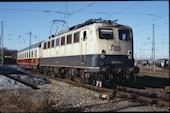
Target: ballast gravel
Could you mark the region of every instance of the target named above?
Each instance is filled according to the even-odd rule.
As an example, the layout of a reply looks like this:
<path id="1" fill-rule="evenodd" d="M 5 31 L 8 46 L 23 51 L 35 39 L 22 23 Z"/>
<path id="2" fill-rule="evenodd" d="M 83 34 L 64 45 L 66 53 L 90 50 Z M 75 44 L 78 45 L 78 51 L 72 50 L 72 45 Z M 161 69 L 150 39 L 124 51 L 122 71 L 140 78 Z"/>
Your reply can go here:
<path id="1" fill-rule="evenodd" d="M 169 108 L 162 107 L 158 107 L 154 105 L 147 105 L 123 98 L 114 97 L 114 98 L 110 100 L 99 98 L 99 94 L 97 92 L 93 91 L 80 87 L 75 86 L 64 82 L 51 79 L 50 78 L 50 83 L 44 84 L 39 86 L 40 89 L 35 90 L 33 89 L 18 89 L 17 87 L 12 89 L 1 89 L 0 92 L 0 112 L 169 112 Z"/>
<path id="2" fill-rule="evenodd" d="M 56 94 L 57 96 L 57 98 L 53 98 L 61 102 L 55 105 L 53 105 L 53 109 L 57 109 L 58 111 L 65 112 L 73 111 L 84 112 L 111 112 L 132 111 L 161 111 L 168 112 L 169 110 L 169 108 L 164 108 L 158 107 L 154 105 L 148 105 L 136 102 L 133 102 L 130 100 L 123 98 L 114 97 L 114 98 L 110 100 L 99 98 L 99 94 L 97 92 L 93 91 L 80 87 L 76 87 L 72 85 L 58 81 L 50 79 L 51 83 L 52 84 L 46 84 L 41 86 L 40 85 L 41 89 L 47 90 Z"/>

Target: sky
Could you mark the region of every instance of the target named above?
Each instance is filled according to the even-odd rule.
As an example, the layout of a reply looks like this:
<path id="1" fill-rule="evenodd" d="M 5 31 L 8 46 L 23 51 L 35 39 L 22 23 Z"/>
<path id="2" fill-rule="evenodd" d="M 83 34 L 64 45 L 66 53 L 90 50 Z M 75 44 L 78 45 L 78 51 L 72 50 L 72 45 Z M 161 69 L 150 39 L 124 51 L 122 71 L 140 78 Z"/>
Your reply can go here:
<path id="1" fill-rule="evenodd" d="M 9 49 L 16 50 L 20 50 L 24 48 L 29 46 L 30 42 L 30 32 L 31 34 L 31 44 L 34 44 L 44 40 L 48 39 L 49 36 L 67 28 L 84 22 L 89 19 L 95 19 L 100 18 L 108 20 L 114 20 L 118 19 L 117 23 L 130 26 L 133 30 L 134 50 L 134 59 L 150 59 L 152 56 L 152 40 L 155 36 L 155 59 L 164 58 L 169 58 L 169 1 L 71 1 L 63 2 L 65 1 L 55 2 L 48 2 L 42 1 L 44 2 L 0 2 L 0 22 L 1 30 L 3 21 L 3 46 Z"/>

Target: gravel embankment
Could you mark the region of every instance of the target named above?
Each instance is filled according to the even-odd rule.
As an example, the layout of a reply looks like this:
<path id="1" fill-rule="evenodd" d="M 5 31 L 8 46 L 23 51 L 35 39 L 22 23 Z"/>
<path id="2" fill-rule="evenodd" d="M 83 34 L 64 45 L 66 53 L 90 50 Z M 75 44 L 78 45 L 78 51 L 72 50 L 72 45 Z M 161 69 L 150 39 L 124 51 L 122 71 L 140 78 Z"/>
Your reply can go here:
<path id="1" fill-rule="evenodd" d="M 16 88 L 18 89 L 23 88 L 21 89 L 26 88 L 32 88 L 29 86 L 33 86 L 32 85 L 36 87 L 39 85 L 45 84 L 50 82 L 47 79 L 37 76 L 30 74 L 24 73 L 24 70 L 21 68 L 17 67 L 13 68 L 15 67 L 5 66 L 0 66 L 0 89 L 16 89 Z"/>
<path id="2" fill-rule="evenodd" d="M 3 75 L 0 75 L 0 89 L 16 89 L 25 88 L 32 89 L 32 88 L 28 86 L 14 80 Z"/>

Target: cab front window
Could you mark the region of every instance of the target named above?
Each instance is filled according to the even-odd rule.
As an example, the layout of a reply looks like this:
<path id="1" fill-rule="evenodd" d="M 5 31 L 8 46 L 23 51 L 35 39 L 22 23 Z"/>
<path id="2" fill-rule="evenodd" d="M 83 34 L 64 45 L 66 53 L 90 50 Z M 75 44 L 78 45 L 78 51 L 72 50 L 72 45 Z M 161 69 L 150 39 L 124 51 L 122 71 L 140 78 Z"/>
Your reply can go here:
<path id="1" fill-rule="evenodd" d="M 108 39 L 106 40 L 110 39 L 114 39 L 113 34 L 113 29 L 99 29 L 99 38 L 102 39 Z"/>
<path id="2" fill-rule="evenodd" d="M 130 34 L 129 30 L 119 30 L 119 39 L 125 41 L 129 41 L 130 39 Z"/>

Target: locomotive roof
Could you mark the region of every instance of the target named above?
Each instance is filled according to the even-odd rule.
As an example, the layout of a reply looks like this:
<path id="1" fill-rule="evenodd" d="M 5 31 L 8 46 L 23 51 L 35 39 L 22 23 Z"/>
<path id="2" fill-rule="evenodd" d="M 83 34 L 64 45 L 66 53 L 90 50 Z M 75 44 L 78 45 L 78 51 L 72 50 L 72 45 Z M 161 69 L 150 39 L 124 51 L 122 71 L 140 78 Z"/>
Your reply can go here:
<path id="1" fill-rule="evenodd" d="M 90 19 L 81 24 L 76 25 L 64 30 L 60 32 L 56 35 L 53 36 L 53 35 L 48 38 L 53 37 L 54 37 L 68 32 L 74 30 L 78 29 L 85 26 L 94 24 L 95 23 L 99 23 L 112 24 L 116 26 L 124 26 L 126 25 L 117 24 L 116 21 L 118 20 L 112 20 L 114 21 L 109 20 L 105 20 L 100 18 L 98 19 Z M 28 47 L 21 50 L 18 52 L 22 52 L 33 48 L 40 47 L 40 46 L 43 41 L 40 42 L 33 45 L 30 46 L 32 47 Z"/>
<path id="2" fill-rule="evenodd" d="M 98 19 L 90 19 L 81 24 L 78 24 L 69 28 L 59 32 L 57 35 L 57 36 L 72 30 L 75 30 L 82 27 L 96 23 L 100 23 L 111 24 L 119 26 L 124 26 L 116 23 L 117 20 L 112 20 L 114 21 L 109 20 L 105 20 L 100 18 Z"/>
<path id="3" fill-rule="evenodd" d="M 30 46 L 23 49 L 18 52 L 21 52 L 31 49 L 35 48 L 40 47 L 42 41 L 40 42 L 39 42 Z"/>

